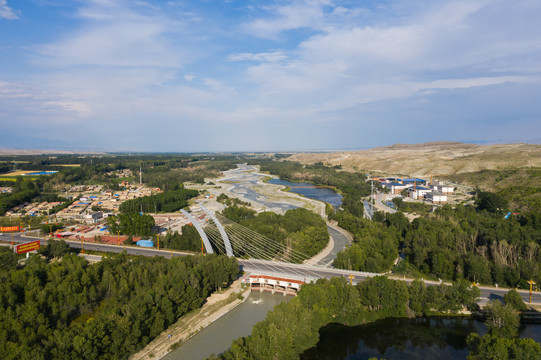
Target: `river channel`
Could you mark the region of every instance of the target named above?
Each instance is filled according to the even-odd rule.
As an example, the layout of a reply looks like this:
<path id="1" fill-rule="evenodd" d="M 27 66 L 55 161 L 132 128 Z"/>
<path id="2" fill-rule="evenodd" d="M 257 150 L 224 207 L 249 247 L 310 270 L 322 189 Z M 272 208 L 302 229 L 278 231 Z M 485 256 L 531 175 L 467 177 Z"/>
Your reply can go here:
<path id="1" fill-rule="evenodd" d="M 231 345 L 232 341 L 240 337 L 249 335 L 254 325 L 264 319 L 269 311 L 273 310 L 274 306 L 282 302 L 291 300 L 290 296 L 285 297 L 281 295 L 266 293 L 261 293 L 253 292 L 247 299 L 247 300 L 189 339 L 180 347 L 176 349 L 162 358 L 166 360 L 193 360 L 206 359 L 212 354 L 218 354 L 228 349 Z"/>

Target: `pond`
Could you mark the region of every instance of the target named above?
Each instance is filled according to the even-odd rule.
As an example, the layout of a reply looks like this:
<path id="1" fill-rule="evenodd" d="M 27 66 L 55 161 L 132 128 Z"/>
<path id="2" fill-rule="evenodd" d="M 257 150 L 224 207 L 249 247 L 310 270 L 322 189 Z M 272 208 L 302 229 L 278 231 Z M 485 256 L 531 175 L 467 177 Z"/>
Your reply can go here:
<path id="1" fill-rule="evenodd" d="M 329 188 L 321 187 L 316 187 L 315 185 L 308 183 L 303 183 L 291 182 L 279 179 L 270 179 L 268 183 L 277 185 L 281 185 L 288 186 L 291 192 L 293 192 L 315 200 L 326 202 L 332 205 L 335 209 L 339 207 L 342 203 L 342 195 L 337 193 Z"/>
<path id="2" fill-rule="evenodd" d="M 330 324 L 320 329 L 320 340 L 317 346 L 306 351 L 302 354 L 301 359 L 320 360 L 334 359 L 363 360 L 373 357 L 384 358 L 388 360 L 397 359 L 434 359 L 443 360 L 466 359 L 469 352 L 466 341 L 467 336 L 472 332 L 476 332 L 482 335 L 487 333 L 485 325 L 479 321 L 467 318 L 450 318 L 433 317 L 412 319 L 404 318 L 388 318 L 364 325 L 351 327 L 338 324 Z M 529 325 L 521 325 L 519 336 L 532 338 L 537 342 L 541 341 L 541 325 Z"/>

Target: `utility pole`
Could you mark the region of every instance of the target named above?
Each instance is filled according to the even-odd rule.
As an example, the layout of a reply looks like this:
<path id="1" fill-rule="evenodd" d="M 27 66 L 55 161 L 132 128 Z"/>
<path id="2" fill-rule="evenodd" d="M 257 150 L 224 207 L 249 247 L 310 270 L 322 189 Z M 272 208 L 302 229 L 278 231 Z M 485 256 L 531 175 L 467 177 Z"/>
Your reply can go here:
<path id="1" fill-rule="evenodd" d="M 139 173 L 140 177 L 140 185 L 142 185 L 142 168 L 140 165 L 140 175 Z"/>

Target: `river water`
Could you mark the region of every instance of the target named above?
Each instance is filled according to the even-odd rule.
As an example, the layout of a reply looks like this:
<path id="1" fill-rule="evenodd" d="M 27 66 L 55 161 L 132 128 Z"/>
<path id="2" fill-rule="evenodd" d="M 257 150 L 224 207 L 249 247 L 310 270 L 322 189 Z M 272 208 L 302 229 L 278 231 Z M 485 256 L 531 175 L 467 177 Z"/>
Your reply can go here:
<path id="1" fill-rule="evenodd" d="M 330 324 L 320 329 L 320 339 L 317 346 L 304 352 L 300 359 L 311 360 L 364 360 L 372 357 L 383 358 L 388 360 L 397 359 L 403 360 L 426 359 L 450 360 L 459 359 L 466 359 L 469 352 L 466 341 L 467 336 L 472 332 L 476 332 L 483 336 L 487 331 L 485 326 L 481 321 L 465 318 L 445 318 L 433 317 L 412 319 L 404 318 L 389 318 L 377 321 L 366 325 L 350 327 L 338 324 Z M 541 325 L 529 325 L 522 325 L 519 331 L 519 338 L 533 338 L 536 342 L 541 342 Z"/>
<path id="2" fill-rule="evenodd" d="M 245 302 L 239 305 L 229 312 L 189 339 L 178 348 L 173 351 L 162 358 L 166 360 L 191 360 L 206 359 L 212 354 L 218 354 L 225 351 L 230 347 L 233 340 L 250 334 L 253 326 L 264 319 L 269 311 L 273 310 L 274 306 L 282 302 L 291 300 L 291 296 L 285 296 L 274 294 L 253 292 Z"/>
<path id="3" fill-rule="evenodd" d="M 336 209 L 342 204 L 342 195 L 337 193 L 330 189 L 326 188 L 316 187 L 312 184 L 308 183 L 303 183 L 291 182 L 279 179 L 272 179 L 267 182 L 271 184 L 282 185 L 290 187 L 290 191 L 304 196 L 310 198 L 321 201 L 329 203 Z"/>

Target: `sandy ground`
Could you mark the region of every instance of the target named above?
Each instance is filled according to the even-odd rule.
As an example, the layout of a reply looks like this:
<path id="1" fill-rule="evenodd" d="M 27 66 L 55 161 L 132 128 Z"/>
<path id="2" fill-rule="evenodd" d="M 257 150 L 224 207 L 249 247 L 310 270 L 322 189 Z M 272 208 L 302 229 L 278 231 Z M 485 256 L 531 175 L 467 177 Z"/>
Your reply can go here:
<path id="1" fill-rule="evenodd" d="M 180 341 L 185 341 L 203 329 L 235 307 L 245 301 L 250 292 L 249 288 L 241 287 L 242 279 L 238 279 L 232 284 L 230 288 L 220 293 L 216 293 L 207 298 L 205 303 L 202 308 L 182 317 L 173 325 L 163 332 L 151 342 L 142 350 L 130 357 L 131 360 L 155 359 L 159 359 L 164 356 L 169 352 L 172 345 Z M 242 295 L 241 300 L 238 295 Z"/>

